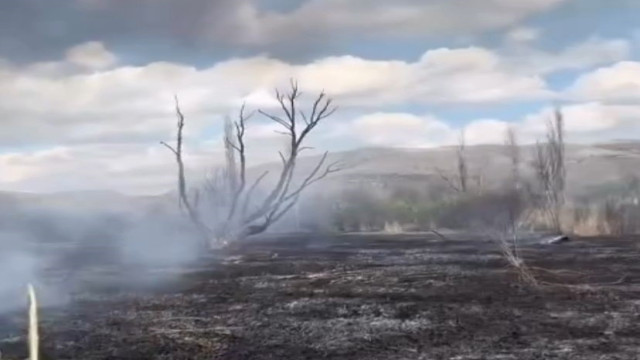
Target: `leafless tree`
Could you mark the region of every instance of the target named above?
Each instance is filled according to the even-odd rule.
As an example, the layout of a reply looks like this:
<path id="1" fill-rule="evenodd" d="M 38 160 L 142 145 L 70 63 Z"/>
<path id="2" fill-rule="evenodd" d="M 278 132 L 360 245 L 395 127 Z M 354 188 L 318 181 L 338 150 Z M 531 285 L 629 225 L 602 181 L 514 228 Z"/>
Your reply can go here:
<path id="1" fill-rule="evenodd" d="M 510 163 L 510 175 L 509 184 L 507 190 L 508 195 L 505 197 L 507 216 L 506 228 L 502 230 L 505 234 L 499 236 L 500 244 L 502 251 L 509 263 L 518 269 L 525 269 L 519 253 L 518 234 L 521 218 L 524 211 L 524 200 L 521 185 L 521 175 L 520 171 L 521 161 L 521 154 L 516 132 L 512 126 L 507 128 L 505 135 L 505 151 Z M 525 270 L 521 275 L 528 278 Z"/>
<path id="2" fill-rule="evenodd" d="M 447 175 L 440 169 L 436 168 L 436 170 L 443 181 L 448 184 L 451 189 L 458 193 L 466 194 L 468 192 L 469 178 L 469 172 L 466 154 L 466 143 L 464 130 L 462 131 L 459 138 L 459 142 L 456 148 L 456 169 L 455 176 L 451 177 Z"/>
<path id="3" fill-rule="evenodd" d="M 281 133 L 288 138 L 287 152 L 278 152 L 283 166 L 274 185 L 256 205 L 254 195 L 269 172 L 264 172 L 249 185 L 247 177 L 246 135 L 246 123 L 254 114 L 247 114 L 243 105 L 235 122 L 228 121 L 225 125 L 225 134 L 224 138 L 226 161 L 224 173 L 213 178 L 206 192 L 217 194 L 226 193 L 228 203 L 224 205 L 225 213 L 220 222 L 213 219 L 205 220 L 187 191 L 182 153 L 184 118 L 176 100 L 176 111 L 178 118 L 177 140 L 175 148 L 163 142 L 175 155 L 178 168 L 178 190 L 181 204 L 195 225 L 206 238 L 209 245 L 217 245 L 263 232 L 270 226 L 282 218 L 298 201 L 303 191 L 313 184 L 331 174 L 344 169 L 340 162 L 328 163 L 328 152 L 324 153 L 311 171 L 298 182 L 294 181 L 295 172 L 299 154 L 311 148 L 304 145 L 307 138 L 320 122 L 333 114 L 336 110 L 331 101 L 323 91 L 315 99 L 309 112 L 299 109 L 301 92 L 296 82 L 291 80 L 291 89 L 285 94 L 276 89 L 275 94 L 282 114 L 278 115 L 259 110 L 260 114 L 281 126 Z M 220 195 L 213 198 L 220 200 Z"/>
<path id="4" fill-rule="evenodd" d="M 564 121 L 562 113 L 560 109 L 556 109 L 552 120 L 547 123 L 547 131 L 545 143 L 537 142 L 536 149 L 533 165 L 543 196 L 543 206 L 550 220 L 554 231 L 561 231 L 561 210 L 565 201 L 566 176 L 565 157 L 565 136 Z"/>
<path id="5" fill-rule="evenodd" d="M 520 148 L 518 142 L 516 131 L 513 127 L 508 127 L 506 131 L 505 142 L 507 155 L 510 161 L 511 171 L 511 182 L 512 188 L 517 189 L 521 188 L 521 176 L 520 172 L 521 156 Z"/>
<path id="6" fill-rule="evenodd" d="M 236 148 L 238 144 L 235 138 L 234 124 L 229 117 L 225 118 L 224 135 L 225 161 L 225 169 L 224 178 L 229 191 L 232 192 L 236 191 L 239 185 L 238 182 L 238 175 L 237 171 L 238 169 L 236 155 Z M 244 113 L 244 109 L 241 109 L 241 118 L 243 118 Z"/>
<path id="7" fill-rule="evenodd" d="M 510 231 L 514 232 L 517 231 L 516 225 L 523 211 L 524 203 L 521 180 L 521 174 L 520 170 L 521 164 L 521 156 L 520 147 L 518 143 L 517 135 L 513 126 L 506 129 L 505 140 L 505 148 L 507 157 L 509 158 L 511 175 L 509 181 L 510 182 L 508 191 L 510 192 L 508 208 L 509 216 L 509 226 L 511 227 Z"/>
<path id="8" fill-rule="evenodd" d="M 202 239 L 209 239 L 212 235 L 211 230 L 204 224 L 198 211 L 197 210 L 198 196 L 192 197 L 188 196 L 184 163 L 183 156 L 183 133 L 185 122 L 185 118 L 180 108 L 177 96 L 175 98 L 175 110 L 177 118 L 177 134 L 175 146 L 172 146 L 165 142 L 160 143 L 166 147 L 174 154 L 177 166 L 178 180 L 178 186 L 179 204 L 181 209 L 185 210 L 190 219 L 196 226 L 196 228 L 200 233 Z"/>

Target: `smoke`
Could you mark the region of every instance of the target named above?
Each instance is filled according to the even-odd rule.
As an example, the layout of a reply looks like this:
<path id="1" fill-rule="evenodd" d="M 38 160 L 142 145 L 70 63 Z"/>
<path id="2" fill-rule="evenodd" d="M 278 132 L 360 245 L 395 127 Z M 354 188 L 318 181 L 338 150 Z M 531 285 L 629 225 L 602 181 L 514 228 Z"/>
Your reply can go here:
<path id="1" fill-rule="evenodd" d="M 147 276 L 151 269 L 180 267 L 191 263 L 198 258 L 197 239 L 192 227 L 179 211 L 174 202 L 152 201 L 143 201 L 138 198 L 114 198 L 111 203 L 99 197 L 93 200 L 85 198 L 82 203 L 58 195 L 55 199 L 50 196 L 44 195 L 25 199 L 2 199 L 4 211 L 0 219 L 0 313 L 26 308 L 26 286 L 32 282 L 37 292 L 42 307 L 65 305 L 88 288 L 128 289 L 142 285 L 158 285 L 169 279 L 165 273 L 161 276 Z"/>
<path id="2" fill-rule="evenodd" d="M 26 239 L 20 233 L 10 232 L 1 232 L 0 238 L 0 312 L 20 306 L 24 306 L 25 302 L 26 284 L 37 279 L 37 270 L 38 262 L 36 256 L 32 255 L 24 245 Z"/>

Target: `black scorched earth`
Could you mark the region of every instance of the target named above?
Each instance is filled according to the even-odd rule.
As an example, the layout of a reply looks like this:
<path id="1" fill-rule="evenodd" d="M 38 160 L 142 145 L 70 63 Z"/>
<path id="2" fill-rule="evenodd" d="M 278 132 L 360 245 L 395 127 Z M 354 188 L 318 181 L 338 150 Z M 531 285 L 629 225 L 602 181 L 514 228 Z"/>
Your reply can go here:
<path id="1" fill-rule="evenodd" d="M 640 348 L 640 264 L 636 239 L 580 239 L 557 246 L 528 246 L 522 253 L 540 280 L 551 284 L 535 290 L 519 282 L 517 274 L 507 265 L 495 243 L 476 239 L 444 241 L 427 235 L 348 235 L 335 237 L 302 235 L 261 239 L 185 269 L 127 269 L 117 264 L 83 272 L 69 304 L 42 308 L 41 330 L 43 359 L 279 359 L 365 359 L 369 360 L 420 359 L 594 359 L 638 359 Z M 25 311 L 4 314 L 0 319 L 0 347 L 4 359 L 25 358 Z M 137 271 L 137 278 L 163 278 L 143 287 L 130 280 L 130 272 Z"/>

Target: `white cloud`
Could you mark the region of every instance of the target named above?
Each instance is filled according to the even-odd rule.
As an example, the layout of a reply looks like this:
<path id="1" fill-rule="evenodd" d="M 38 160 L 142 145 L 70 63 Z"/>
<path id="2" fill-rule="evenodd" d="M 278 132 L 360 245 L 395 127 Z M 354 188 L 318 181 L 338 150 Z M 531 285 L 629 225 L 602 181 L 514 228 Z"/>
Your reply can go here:
<path id="1" fill-rule="evenodd" d="M 536 28 L 526 27 L 517 27 L 508 31 L 505 35 L 506 40 L 511 43 L 518 45 L 532 42 L 538 40 L 542 33 L 541 29 Z"/>
<path id="2" fill-rule="evenodd" d="M 604 101 L 613 102 L 636 102 L 640 101 L 640 62 L 626 61 L 620 62 L 608 67 L 603 67 L 586 74 L 581 75 L 567 91 L 567 95 L 571 98 L 575 99 Z"/>
<path id="3" fill-rule="evenodd" d="M 174 159 L 166 148 L 158 145 L 120 144 L 101 145 L 94 144 L 90 145 L 59 146 L 43 150 L 0 154 L 0 181 L 3 189 L 19 191 L 37 191 L 46 192 L 80 190 L 114 190 L 126 193 L 155 194 L 166 192 L 175 184 L 176 178 Z M 185 160 L 190 180 L 202 179 L 206 170 L 216 165 L 216 159 L 220 159 L 219 148 L 209 149 L 199 146 L 185 148 Z"/>
<path id="4" fill-rule="evenodd" d="M 232 59 L 204 68 L 175 63 L 157 62 L 142 66 L 118 65 L 115 55 L 111 61 L 88 60 L 79 68 L 83 61 L 69 57 L 60 61 L 19 66 L 0 61 L 0 108 L 3 114 L 3 130 L 0 141 L 4 146 L 58 144 L 55 148 L 33 152 L 13 152 L 0 155 L 0 183 L 4 189 L 49 191 L 90 187 L 94 189 L 107 188 L 128 192 L 161 192 L 171 188 L 175 181 L 173 158 L 157 142 L 172 139 L 174 134 L 173 94 L 178 93 L 186 118 L 191 176 L 200 176 L 203 169 L 214 166 L 220 157 L 220 140 L 217 134 L 225 114 L 234 113 L 244 99 L 250 108 L 265 107 L 275 111 L 272 88 L 286 85 L 291 77 L 297 78 L 306 96 L 322 90 L 335 98 L 335 103 L 355 115 L 349 120 L 339 113 L 324 123 L 310 141 L 319 150 L 332 149 L 339 144 L 414 147 L 428 147 L 455 143 L 461 129 L 431 115 L 420 116 L 402 112 L 382 113 L 378 108 L 389 105 L 432 104 L 446 105 L 507 103 L 516 100 L 547 99 L 553 95 L 540 74 L 567 68 L 588 67 L 626 56 L 624 41 L 590 41 L 556 54 L 535 52 L 527 62 L 519 55 L 501 53 L 478 47 L 432 49 L 413 62 L 394 60 L 371 60 L 350 56 L 329 57 L 306 64 L 292 64 L 265 56 Z M 571 140 L 580 141 L 617 137 L 639 130 L 640 108 L 630 105 L 613 105 L 601 100 L 620 100 L 621 95 L 638 97 L 635 80 L 640 77 L 637 62 L 623 62 L 583 75 L 570 91 L 577 98 L 595 101 L 564 107 Z M 249 153 L 253 164 L 277 159 L 277 150 L 284 146 L 284 138 L 276 133 L 274 124 L 254 118 L 248 131 Z M 496 119 L 480 119 L 469 123 L 465 130 L 468 144 L 503 143 L 507 122 Z M 551 109 L 544 109 L 515 123 L 522 141 L 531 142 L 542 135 Z"/>
<path id="5" fill-rule="evenodd" d="M 446 121 L 430 115 L 420 116 L 407 113 L 374 113 L 357 118 L 344 127 L 342 134 L 349 134 L 358 141 L 358 145 L 372 145 L 398 147 L 428 147 L 454 144 L 458 142 L 460 131 L 464 129 L 465 139 L 469 145 L 486 144 L 502 144 L 505 140 L 506 131 L 510 125 L 517 131 L 520 142 L 531 143 L 543 138 L 546 130 L 547 122 L 553 118 L 554 108 L 546 107 L 534 113 L 524 116 L 519 120 L 511 122 L 495 119 L 479 119 L 471 121 L 460 127 L 450 126 Z M 616 138 L 640 138 L 640 105 L 608 105 L 596 102 L 567 105 L 562 108 L 568 140 L 572 142 L 605 141 Z"/>
<path id="6" fill-rule="evenodd" d="M 106 49 L 106 47 L 100 42 L 92 41 L 72 47 L 66 53 L 66 60 L 70 63 L 77 65 L 90 70 L 98 70 L 108 68 L 116 64 L 117 62 L 117 57 Z"/>
<path id="7" fill-rule="evenodd" d="M 491 119 L 481 119 L 473 121 L 462 127 L 456 127 L 449 125 L 446 121 L 430 115 L 419 116 L 407 113 L 384 113 L 380 112 L 362 116 L 352 121 L 346 131 L 358 140 L 360 144 L 367 146 L 381 146 L 411 148 L 422 148 L 456 144 L 459 140 L 462 130 L 464 130 L 465 142 L 470 145 L 500 143 L 504 142 L 505 132 L 508 126 L 507 122 Z"/>
<path id="8" fill-rule="evenodd" d="M 362 144 L 370 146 L 415 147 L 428 147 L 437 146 L 449 142 L 454 135 L 451 128 L 447 124 L 432 116 L 418 116 L 406 113 L 374 113 L 354 119 L 346 130 L 351 136 L 355 138 Z"/>
<path id="9" fill-rule="evenodd" d="M 481 119 L 470 122 L 464 129 L 465 139 L 466 143 L 470 145 L 483 144 L 504 144 L 506 132 L 509 126 L 508 122 L 491 119 Z"/>
<path id="10" fill-rule="evenodd" d="M 508 70 L 508 66 L 498 54 L 486 49 L 475 47 L 453 49 L 441 48 L 427 51 L 417 62 L 411 63 L 400 61 L 372 61 L 349 56 L 329 58 L 296 69 L 296 73 L 302 84 L 317 91 L 324 87 L 330 94 L 344 95 L 346 101 L 359 105 L 370 105 L 379 106 L 387 104 L 420 103 L 486 103 L 541 98 L 550 95 L 544 80 L 536 75 L 524 75 Z"/>
<path id="11" fill-rule="evenodd" d="M 21 67 L 0 64 L 0 106 L 8 115 L 1 138 L 5 144 L 49 142 L 107 142 L 154 141 L 165 138 L 173 132 L 173 94 L 178 93 L 184 110 L 189 118 L 188 127 L 192 135 L 231 111 L 235 111 L 244 98 L 250 107 L 273 105 L 272 88 L 288 84 L 288 78 L 296 77 L 307 94 L 325 90 L 341 106 L 372 107 L 413 103 L 486 103 L 538 98 L 549 96 L 542 78 L 510 72 L 500 56 L 486 49 L 473 47 L 456 49 L 438 49 L 427 51 L 417 62 L 367 60 L 350 56 L 324 58 L 309 64 L 295 65 L 263 56 L 224 61 L 207 68 L 197 69 L 189 65 L 161 62 L 152 63 L 145 66 L 123 66 L 89 72 L 74 72 L 60 66 L 46 67 L 46 71 L 38 64 Z"/>
<path id="12" fill-rule="evenodd" d="M 175 165 L 172 155 L 159 144 L 83 144 L 70 146 L 61 146 L 41 151 L 0 154 L 0 185 L 4 190 L 43 191 L 111 189 L 127 193 L 150 194 L 165 192 L 175 186 Z M 346 143 L 351 146 L 430 147 L 456 144 L 462 127 L 455 127 L 442 120 L 430 115 L 420 116 L 408 113 L 389 113 L 377 112 L 357 117 L 349 121 L 331 122 L 324 123 L 322 132 L 315 133 L 309 144 L 315 147 L 315 151 L 332 150 L 340 143 Z M 612 139 L 638 138 L 640 133 L 640 105 L 610 105 L 594 102 L 570 105 L 563 108 L 566 123 L 567 137 L 569 142 L 588 142 Z M 277 151 L 284 148 L 286 138 L 274 132 L 280 128 L 270 123 L 251 122 L 247 131 L 248 155 L 250 164 L 257 164 L 277 160 Z M 188 142 L 186 162 L 190 181 L 202 180 L 206 172 L 222 162 L 222 148 L 220 139 L 198 143 Z M 503 143 L 508 122 L 495 119 L 478 119 L 463 126 L 468 145 Z M 532 143 L 543 137 L 547 120 L 551 119 L 553 108 L 544 108 L 513 123 L 521 143 Z"/>
<path id="13" fill-rule="evenodd" d="M 115 190 L 123 193 L 140 194 L 161 194 L 173 189 L 176 183 L 176 163 L 172 153 L 156 141 L 152 144 L 136 143 L 85 143 L 60 146 L 34 151 L 16 151 L 0 154 L 0 188 L 6 191 L 30 191 L 47 192 L 81 190 Z M 275 123 L 256 122 L 248 120 L 246 132 L 246 155 L 249 166 L 279 161 L 278 151 L 286 148 L 288 138 L 276 132 L 283 129 Z M 206 141 L 189 141 L 184 144 L 183 155 L 189 183 L 194 184 L 202 181 L 215 169 L 223 164 L 224 158 L 222 139 L 217 138 Z M 315 148 L 305 152 L 305 155 L 313 155 L 326 148 L 327 138 L 319 134 L 311 133 L 306 144 Z M 249 168 L 249 177 L 257 175 Z M 174 146 L 173 140 L 168 140 L 169 145 Z"/>
<path id="14" fill-rule="evenodd" d="M 589 102 L 567 105 L 561 108 L 564 119 L 568 142 L 601 142 L 613 139 L 640 139 L 640 105 L 610 105 L 599 102 Z M 550 107 L 542 109 L 536 113 L 528 115 L 519 123 L 518 130 L 523 134 L 527 141 L 531 142 L 544 137 L 547 122 L 552 119 L 554 110 Z"/>
<path id="15" fill-rule="evenodd" d="M 48 192 L 55 191 L 107 189 L 145 193 L 157 191 L 161 188 L 166 191 L 173 178 L 171 157 L 164 153 L 165 149 L 146 148 L 142 146 L 112 146 L 86 145 L 85 146 L 67 147 L 62 146 L 40 151 L 6 154 L 0 155 L 0 177 L 3 189 L 19 191 L 39 191 Z"/>

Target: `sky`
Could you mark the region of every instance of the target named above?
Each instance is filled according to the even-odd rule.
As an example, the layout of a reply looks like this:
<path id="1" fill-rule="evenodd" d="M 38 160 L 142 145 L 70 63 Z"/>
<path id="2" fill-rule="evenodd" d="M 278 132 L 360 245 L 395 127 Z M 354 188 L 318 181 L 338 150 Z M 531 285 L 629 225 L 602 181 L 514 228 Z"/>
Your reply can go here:
<path id="1" fill-rule="evenodd" d="M 570 142 L 599 142 L 640 138 L 640 22 L 632 15 L 640 12 L 640 0 L 145 0 L 1 0 L 0 9 L 0 191 L 52 192 L 86 190 L 112 190 L 134 194 L 158 194 L 175 187 L 174 158 L 159 142 L 173 140 L 176 126 L 173 97 L 177 95 L 186 118 L 186 161 L 193 174 L 202 174 L 220 164 L 222 151 L 220 134 L 225 116 L 236 117 L 240 105 L 277 114 L 273 89 L 286 90 L 292 77 L 304 93 L 303 108 L 323 89 L 339 108 L 316 128 L 309 144 L 317 150 L 337 151 L 365 147 L 431 147 L 454 144 L 463 130 L 469 144 L 503 143 L 507 127 L 515 129 L 521 142 L 530 143 L 542 137 L 554 106 L 562 106 Z M 252 164 L 274 160 L 285 142 L 276 124 L 256 114 L 250 121 L 247 129 L 248 154 Z"/>

